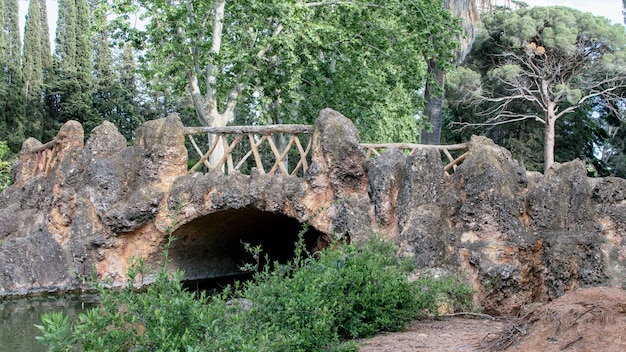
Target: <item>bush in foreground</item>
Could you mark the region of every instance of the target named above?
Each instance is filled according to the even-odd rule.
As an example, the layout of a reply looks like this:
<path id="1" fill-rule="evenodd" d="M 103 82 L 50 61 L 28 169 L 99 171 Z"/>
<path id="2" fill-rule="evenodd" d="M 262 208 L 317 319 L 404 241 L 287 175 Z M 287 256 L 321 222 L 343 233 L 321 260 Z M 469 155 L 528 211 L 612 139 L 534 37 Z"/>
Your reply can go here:
<path id="1" fill-rule="evenodd" d="M 437 300 L 442 294 L 451 299 L 464 299 L 472 292 L 452 278 L 437 279 L 427 278 L 410 283 L 407 278 L 413 268 L 409 260 L 398 258 L 394 245 L 374 236 L 362 247 L 346 243 L 319 253 L 316 258 L 303 251 L 302 240 L 298 243 L 294 259 L 285 264 L 275 263 L 256 273 L 253 280 L 229 287 L 219 295 L 208 297 L 187 291 L 181 284 L 182 273 L 178 272 L 171 276 L 162 267 L 155 282 L 143 293 L 136 292 L 131 284 L 120 292 L 110 291 L 98 285 L 103 300 L 101 305 L 79 316 L 72 326 L 61 314 L 50 314 L 42 316 L 43 325 L 39 327 L 43 335 L 37 338 L 52 351 L 70 351 L 78 348 L 91 351 L 355 351 L 359 348 L 351 339 L 371 336 L 378 332 L 402 329 L 406 323 L 428 312 L 437 312 Z M 132 283 L 139 271 L 129 273 Z"/>

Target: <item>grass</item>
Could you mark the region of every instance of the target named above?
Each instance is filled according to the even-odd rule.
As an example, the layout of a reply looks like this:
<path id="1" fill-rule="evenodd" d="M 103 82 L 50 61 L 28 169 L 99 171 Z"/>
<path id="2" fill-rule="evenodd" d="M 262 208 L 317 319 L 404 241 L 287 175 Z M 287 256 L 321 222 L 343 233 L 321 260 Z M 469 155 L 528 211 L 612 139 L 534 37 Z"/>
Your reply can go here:
<path id="1" fill-rule="evenodd" d="M 72 325 L 60 314 L 43 315 L 38 339 L 52 351 L 90 350 L 95 351 L 358 351 L 358 345 L 354 339 L 372 336 L 381 331 L 401 330 L 408 322 L 428 314 L 437 314 L 437 303 L 443 296 L 457 304 L 467 304 L 472 291 L 453 277 L 437 279 L 427 276 L 411 283 L 407 276 L 414 269 L 410 260 L 399 258 L 393 244 L 374 235 L 365 245 L 341 244 L 313 256 L 305 251 L 301 234 L 292 260 L 287 263 L 275 263 L 255 272 L 253 280 L 227 287 L 222 293 L 211 297 L 186 290 L 181 283 L 182 273 L 168 274 L 163 264 L 155 282 L 140 294 L 132 285 L 137 275 L 143 275 L 143 264 L 139 260 L 129 272 L 129 285 L 121 291 L 112 291 L 96 283 L 102 297 L 101 305 L 82 314 Z M 259 256 L 261 248 L 248 248 Z M 168 262 L 168 244 L 164 254 Z"/>

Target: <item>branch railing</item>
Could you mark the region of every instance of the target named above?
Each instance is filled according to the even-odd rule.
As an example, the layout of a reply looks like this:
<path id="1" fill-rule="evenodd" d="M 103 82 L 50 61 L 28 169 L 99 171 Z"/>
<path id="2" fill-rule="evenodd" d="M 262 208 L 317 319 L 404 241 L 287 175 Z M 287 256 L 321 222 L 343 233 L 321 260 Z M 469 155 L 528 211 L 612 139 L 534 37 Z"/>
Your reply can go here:
<path id="1" fill-rule="evenodd" d="M 248 171 L 255 167 L 262 173 L 273 174 L 277 172 L 287 175 L 293 175 L 304 174 L 310 163 L 310 151 L 312 143 L 311 135 L 314 127 L 309 125 L 269 125 L 265 126 L 237 126 L 215 127 L 188 127 L 184 129 L 193 148 L 200 157 L 199 161 L 188 171 L 191 173 L 196 172 L 203 166 L 209 171 L 223 169 L 226 174 L 237 172 Z M 211 154 L 218 149 L 220 143 L 223 147 L 223 154 L 220 160 L 216 160 L 212 165 L 209 161 Z M 200 143 L 193 137 L 198 134 L 211 135 L 210 142 Z M 278 136 L 279 142 L 275 141 Z M 296 158 L 297 162 L 291 159 Z"/>
<path id="2" fill-rule="evenodd" d="M 362 143 L 361 145 L 366 151 L 366 157 L 368 158 L 380 156 L 380 151 L 393 147 L 398 149 L 409 155 L 421 149 L 433 149 L 437 150 L 447 158 L 448 162 L 444 167 L 444 171 L 447 175 L 451 169 L 455 171 L 457 166 L 467 157 L 469 147 L 469 143 L 465 143 L 450 145 L 427 145 L 423 144 L 401 143 L 375 144 Z M 457 156 L 453 156 L 453 154 L 460 154 Z"/>
<path id="3" fill-rule="evenodd" d="M 55 138 L 53 140 L 27 151 L 30 160 L 32 160 L 31 169 L 32 176 L 35 176 L 43 174 L 47 177 L 52 169 L 58 161 L 57 148 L 58 150 L 58 142 Z"/>
<path id="4" fill-rule="evenodd" d="M 198 171 L 204 166 L 207 171 L 216 170 L 222 170 L 227 174 L 249 171 L 254 167 L 262 173 L 270 174 L 281 173 L 287 175 L 304 175 L 310 164 L 310 152 L 312 145 L 311 135 L 315 127 L 308 125 L 268 125 L 261 126 L 192 127 L 186 127 L 185 132 L 193 149 L 200 158 L 190 169 L 189 174 Z M 383 150 L 393 147 L 401 150 L 406 154 L 410 154 L 420 149 L 437 149 L 448 159 L 448 163 L 444 166 L 444 171 L 448 174 L 455 169 L 467 156 L 468 143 L 449 145 L 429 145 L 406 143 L 396 143 L 376 144 L 362 143 L 361 146 L 366 153 L 367 158 L 378 157 Z M 212 165 L 209 161 L 211 155 L 220 143 L 223 147 L 224 152 L 220 160 L 214 160 Z M 194 135 L 204 134 L 204 143 L 199 143 Z M 210 142 L 206 135 L 212 135 Z M 281 138 L 278 143 L 276 137 Z"/>

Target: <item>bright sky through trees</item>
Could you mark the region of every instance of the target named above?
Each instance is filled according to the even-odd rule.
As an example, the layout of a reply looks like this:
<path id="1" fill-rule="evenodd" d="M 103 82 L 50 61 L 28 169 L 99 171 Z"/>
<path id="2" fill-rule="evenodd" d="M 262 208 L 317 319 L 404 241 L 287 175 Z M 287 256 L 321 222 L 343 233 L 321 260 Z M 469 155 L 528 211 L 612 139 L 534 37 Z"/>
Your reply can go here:
<path id="1" fill-rule="evenodd" d="M 531 6 L 552 6 L 557 5 L 575 8 L 585 12 L 590 12 L 595 15 L 607 17 L 614 23 L 623 23 L 622 6 L 622 2 L 617 0 L 598 0 L 594 1 L 582 0 L 523 0 Z M 47 7 L 51 41 L 52 47 L 54 44 L 53 37 L 56 31 L 56 21 L 58 8 L 57 4 L 57 0 L 47 0 Z M 20 26 L 23 28 L 28 7 L 28 0 L 19 0 L 20 14 Z M 510 2 L 510 0 L 496 0 L 497 5 Z"/>
<path id="2" fill-rule="evenodd" d="M 597 16 L 603 16 L 609 18 L 614 23 L 623 24 L 622 6 L 622 2 L 618 0 L 597 0 L 593 1 L 583 0 L 521 0 L 532 6 L 564 6 L 574 8 L 584 12 L 590 12 Z M 497 3 L 502 3 L 502 0 L 498 0 Z"/>
<path id="3" fill-rule="evenodd" d="M 49 29 L 51 47 L 53 51 L 54 43 L 54 36 L 56 32 L 56 24 L 57 20 L 58 4 L 57 0 L 47 0 L 46 5 Z M 25 17 L 28 11 L 29 0 L 19 0 L 19 23 L 21 30 L 21 35 L 22 41 L 24 38 L 24 33 Z"/>

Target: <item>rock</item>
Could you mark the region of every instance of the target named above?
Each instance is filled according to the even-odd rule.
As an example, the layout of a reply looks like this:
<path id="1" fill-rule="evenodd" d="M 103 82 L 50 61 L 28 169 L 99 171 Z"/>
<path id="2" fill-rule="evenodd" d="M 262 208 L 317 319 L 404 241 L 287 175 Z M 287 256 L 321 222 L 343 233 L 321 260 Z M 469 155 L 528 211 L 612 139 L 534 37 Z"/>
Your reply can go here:
<path id="1" fill-rule="evenodd" d="M 395 148 L 390 148 L 371 164 L 368 171 L 368 190 L 369 196 L 374 204 L 375 221 L 387 230 L 393 231 L 398 222 L 398 216 L 397 212 L 398 208 L 398 193 L 401 188 L 400 183 L 404 180 L 406 171 L 405 168 L 406 159 L 404 154 L 399 150 Z"/>
<path id="2" fill-rule="evenodd" d="M 77 288 L 78 276 L 95 266 L 98 275 L 123 284 L 132 258 L 143 258 L 147 267 L 158 268 L 163 262 L 162 249 L 170 236 L 177 238 L 170 248 L 170 269 L 184 268 L 192 279 L 240 273 L 238 267 L 251 259 L 241 242 L 264 246 L 273 259 L 288 260 L 303 223 L 313 224 L 303 236 L 308 249 L 320 249 L 341 238 L 362 244 L 374 231 L 397 243 L 400 254 L 412 257 L 419 270 L 435 269 L 461 274 L 476 290 L 475 300 L 488 314 L 516 314 L 523 306 L 552 300 L 578 288 L 607 285 L 619 286 L 626 282 L 626 180 L 617 178 L 588 178 L 582 161 L 557 164 L 545 175 L 524 170 L 507 151 L 485 137 L 472 137 L 466 159 L 450 177 L 446 173 L 438 150 L 419 148 L 409 155 L 391 147 L 377 159 L 367 159 L 359 145 L 359 136 L 353 124 L 335 110 L 323 109 L 315 126 L 310 165 L 303 177 L 264 174 L 255 169 L 248 175 L 215 172 L 187 174 L 187 155 L 183 125 L 176 115 L 144 123 L 138 130 L 132 147 L 108 121 L 95 128 L 84 145 L 82 127 L 74 121 L 65 124 L 54 141 L 43 145 L 35 139 L 25 140 L 20 158 L 13 170 L 17 181 L 0 195 L 0 296 Z"/>
<path id="3" fill-rule="evenodd" d="M 359 136 L 356 128 L 351 121 L 339 113 L 330 109 L 322 110 L 316 123 L 316 129 L 313 136 L 314 144 L 312 151 L 312 157 L 311 167 L 307 177 L 311 179 L 321 173 L 327 174 L 327 181 L 320 183 L 324 185 L 329 184 L 337 195 L 349 194 L 353 192 L 364 192 L 367 188 L 367 182 L 365 164 L 365 156 L 359 146 Z"/>
<path id="4" fill-rule="evenodd" d="M 186 173 L 187 167 L 187 151 L 184 144 L 185 139 L 184 132 L 184 127 L 178 116 L 174 114 L 162 119 L 149 121 L 140 126 L 137 132 L 134 149 L 138 164 L 138 177 L 135 182 L 142 185 L 148 183 L 160 183 L 169 186 L 174 179 L 181 175 Z"/>
<path id="5" fill-rule="evenodd" d="M 32 228 L 24 237 L 12 237 L 2 241 L 0 248 L 0 296 L 15 295 L 20 295 L 71 288 L 71 277 L 68 272 L 67 259 L 61 245 L 55 240 L 54 236 L 44 228 Z"/>
<path id="6" fill-rule="evenodd" d="M 102 219 L 103 224 L 107 226 L 115 233 L 119 234 L 133 231 L 144 225 L 155 217 L 159 211 L 159 206 L 165 195 L 161 190 L 154 186 L 152 187 L 142 187 L 130 194 L 131 196 L 118 202 L 110 208 L 107 212 L 103 214 Z"/>
<path id="7" fill-rule="evenodd" d="M 108 121 L 104 121 L 103 123 L 92 130 L 83 150 L 86 159 L 93 158 L 101 158 L 118 154 L 126 148 L 126 140 L 122 134 L 120 133 L 115 125 Z"/>

